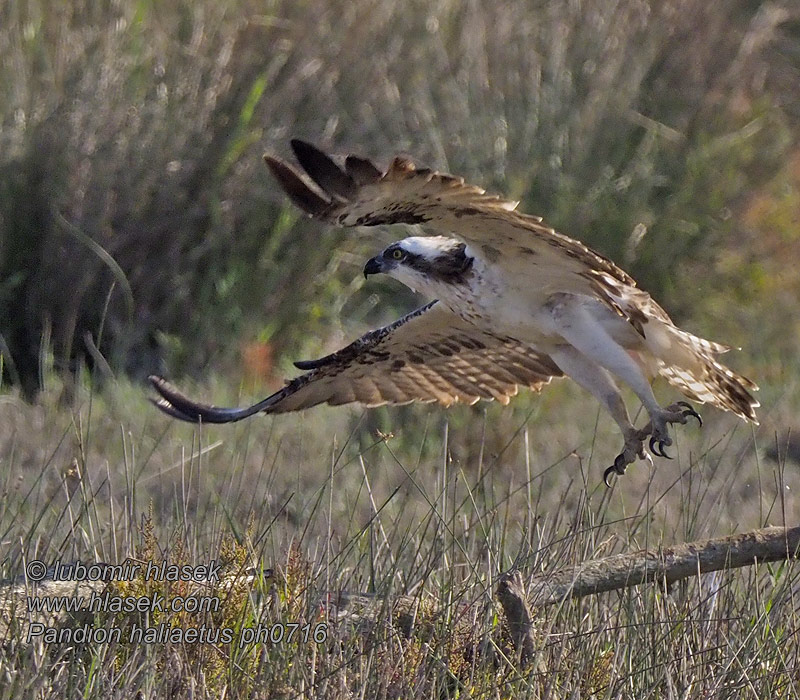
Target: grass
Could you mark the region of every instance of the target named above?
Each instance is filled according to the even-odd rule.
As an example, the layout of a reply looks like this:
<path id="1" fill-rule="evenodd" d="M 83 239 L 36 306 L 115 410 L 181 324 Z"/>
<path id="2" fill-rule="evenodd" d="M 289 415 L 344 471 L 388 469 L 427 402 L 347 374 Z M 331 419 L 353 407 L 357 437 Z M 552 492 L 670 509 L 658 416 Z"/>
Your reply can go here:
<path id="1" fill-rule="evenodd" d="M 203 615 L 97 616 L 92 624 L 124 629 L 162 622 L 171 628 L 241 629 L 290 622 L 328 626 L 324 643 L 299 639 L 277 644 L 24 644 L 21 630 L 7 632 L 0 658 L 0 698 L 37 697 L 394 697 L 796 697 L 798 618 L 793 594 L 799 579 L 792 564 L 721 572 L 663 591 L 656 584 L 536 610 L 538 642 L 534 660 L 524 668 L 517 662 L 494 591 L 500 574 L 514 564 L 531 576 L 615 553 L 798 520 L 797 475 L 758 456 L 770 440 L 768 431 L 752 431 L 709 409 L 705 428 L 679 430 L 674 462 L 659 461 L 655 470 L 637 464 L 609 491 L 599 477 L 620 442 L 610 423 L 569 384 L 554 386 L 537 398 L 519 398 L 511 407 L 369 411 L 323 408 L 293 417 L 255 419 L 235 426 L 197 428 L 168 421 L 147 404 L 139 388 L 120 381 L 98 395 L 80 386 L 71 406 L 63 407 L 62 388 L 54 377 L 36 405 L 26 405 L 8 393 L 0 405 L 0 534 L 3 579 L 18 576 L 30 559 L 118 563 L 130 558 L 196 565 L 221 559 L 227 572 L 272 570 L 245 585 L 211 590 L 223 603 L 220 611 Z M 186 595 L 186 585 L 140 581 L 114 584 L 118 594 Z M 339 592 L 362 594 L 341 603 Z M 380 435 L 369 427 L 370 421 L 385 425 Z"/>

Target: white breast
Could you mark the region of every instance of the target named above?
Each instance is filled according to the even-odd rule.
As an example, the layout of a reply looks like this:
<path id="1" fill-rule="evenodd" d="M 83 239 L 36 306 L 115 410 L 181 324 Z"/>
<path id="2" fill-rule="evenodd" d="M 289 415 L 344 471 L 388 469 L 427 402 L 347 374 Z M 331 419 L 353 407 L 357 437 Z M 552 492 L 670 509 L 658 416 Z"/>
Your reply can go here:
<path id="1" fill-rule="evenodd" d="M 527 342 L 542 342 L 544 332 L 535 321 L 535 311 L 537 303 L 541 304 L 542 300 L 536 298 L 535 290 L 521 290 L 510 287 L 494 266 L 488 265 L 482 260 L 476 257 L 467 285 L 441 285 L 439 292 L 439 299 L 459 316 L 481 328 L 497 334 L 511 336 Z"/>

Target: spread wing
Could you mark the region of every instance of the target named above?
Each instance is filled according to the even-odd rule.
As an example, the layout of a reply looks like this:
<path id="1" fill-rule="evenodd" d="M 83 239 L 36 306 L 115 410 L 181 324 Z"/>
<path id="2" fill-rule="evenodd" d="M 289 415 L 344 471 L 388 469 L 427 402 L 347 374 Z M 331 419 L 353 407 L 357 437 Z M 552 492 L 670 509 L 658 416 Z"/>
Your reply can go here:
<path id="1" fill-rule="evenodd" d="M 151 376 L 151 382 L 162 398 L 153 402 L 168 415 L 190 422 L 223 423 L 237 421 L 259 412 L 276 413 L 300 410 L 324 403 L 335 405 L 357 402 L 370 406 L 436 401 L 444 405 L 460 402 L 471 404 L 481 399 L 496 399 L 506 405 L 521 385 L 537 390 L 562 373 L 550 358 L 515 340 L 480 331 L 434 301 L 408 314 L 392 324 L 372 331 L 337 352 L 317 360 L 295 363 L 298 368 L 307 372 L 288 382 L 283 389 L 251 406 L 243 408 L 222 408 L 198 403 L 187 398 L 162 378 Z"/>
<path id="2" fill-rule="evenodd" d="M 433 234 L 454 236 L 471 246 L 475 254 L 511 270 L 519 269 L 542 290 L 590 294 L 603 300 L 619 312 L 605 290 L 610 285 L 636 287 L 635 281 L 611 261 L 583 244 L 548 227 L 541 218 L 514 211 L 518 203 L 487 194 L 482 188 L 464 183 L 464 179 L 415 166 L 408 158 L 396 157 L 384 173 L 367 159 L 351 155 L 343 159 L 341 167 L 330 157 L 312 145 L 299 140 L 292 140 L 291 145 L 306 177 L 279 159 L 265 154 L 265 161 L 284 190 L 295 203 L 312 217 L 346 227 L 400 223 L 423 224 Z"/>

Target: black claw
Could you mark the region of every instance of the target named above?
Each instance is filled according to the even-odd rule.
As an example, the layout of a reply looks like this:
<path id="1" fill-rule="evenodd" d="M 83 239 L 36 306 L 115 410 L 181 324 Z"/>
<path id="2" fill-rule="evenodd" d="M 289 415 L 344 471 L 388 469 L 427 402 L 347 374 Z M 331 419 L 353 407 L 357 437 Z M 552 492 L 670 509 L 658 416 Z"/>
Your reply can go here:
<path id="1" fill-rule="evenodd" d="M 605 470 L 603 476 L 603 480 L 606 486 L 610 488 L 611 485 L 609 480 L 610 474 L 624 475 L 627 466 L 622 453 L 615 458 L 614 464 Z"/>
<path id="2" fill-rule="evenodd" d="M 688 402 L 682 401 L 678 401 L 676 405 L 682 406 L 685 410 L 683 411 L 683 415 L 692 417 L 697 419 L 700 427 L 701 426 L 702 428 L 703 422 L 701 417 Z"/>
<path id="3" fill-rule="evenodd" d="M 656 440 L 656 438 L 651 438 L 649 445 L 651 452 L 657 456 L 672 460 L 672 458 L 669 454 L 665 452 L 665 447 L 668 446 L 665 440 L 662 439 Z"/>
<path id="4" fill-rule="evenodd" d="M 662 439 L 658 439 L 654 437 L 651 437 L 649 443 L 650 450 L 654 455 L 668 459 L 672 459 L 672 457 L 664 451 L 667 444 L 666 440 Z"/>
<path id="5" fill-rule="evenodd" d="M 649 441 L 649 447 L 651 452 L 657 456 L 663 457 L 664 456 L 660 449 L 664 441 L 660 440 L 656 443 L 656 437 L 651 437 Z"/>

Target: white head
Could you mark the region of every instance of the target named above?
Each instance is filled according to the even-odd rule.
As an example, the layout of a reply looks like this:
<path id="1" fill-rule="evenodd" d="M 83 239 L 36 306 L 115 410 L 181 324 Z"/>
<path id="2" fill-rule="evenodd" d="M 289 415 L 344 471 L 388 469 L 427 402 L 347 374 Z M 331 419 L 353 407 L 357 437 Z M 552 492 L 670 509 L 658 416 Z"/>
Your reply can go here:
<path id="1" fill-rule="evenodd" d="M 384 273 L 400 281 L 413 290 L 436 296 L 441 296 L 443 285 L 455 285 L 465 283 L 470 275 L 474 258 L 469 255 L 465 244 L 451 238 L 437 236 L 435 237 L 410 237 L 390 245 L 379 255 L 369 260 L 364 269 L 365 277 L 371 274 Z"/>

